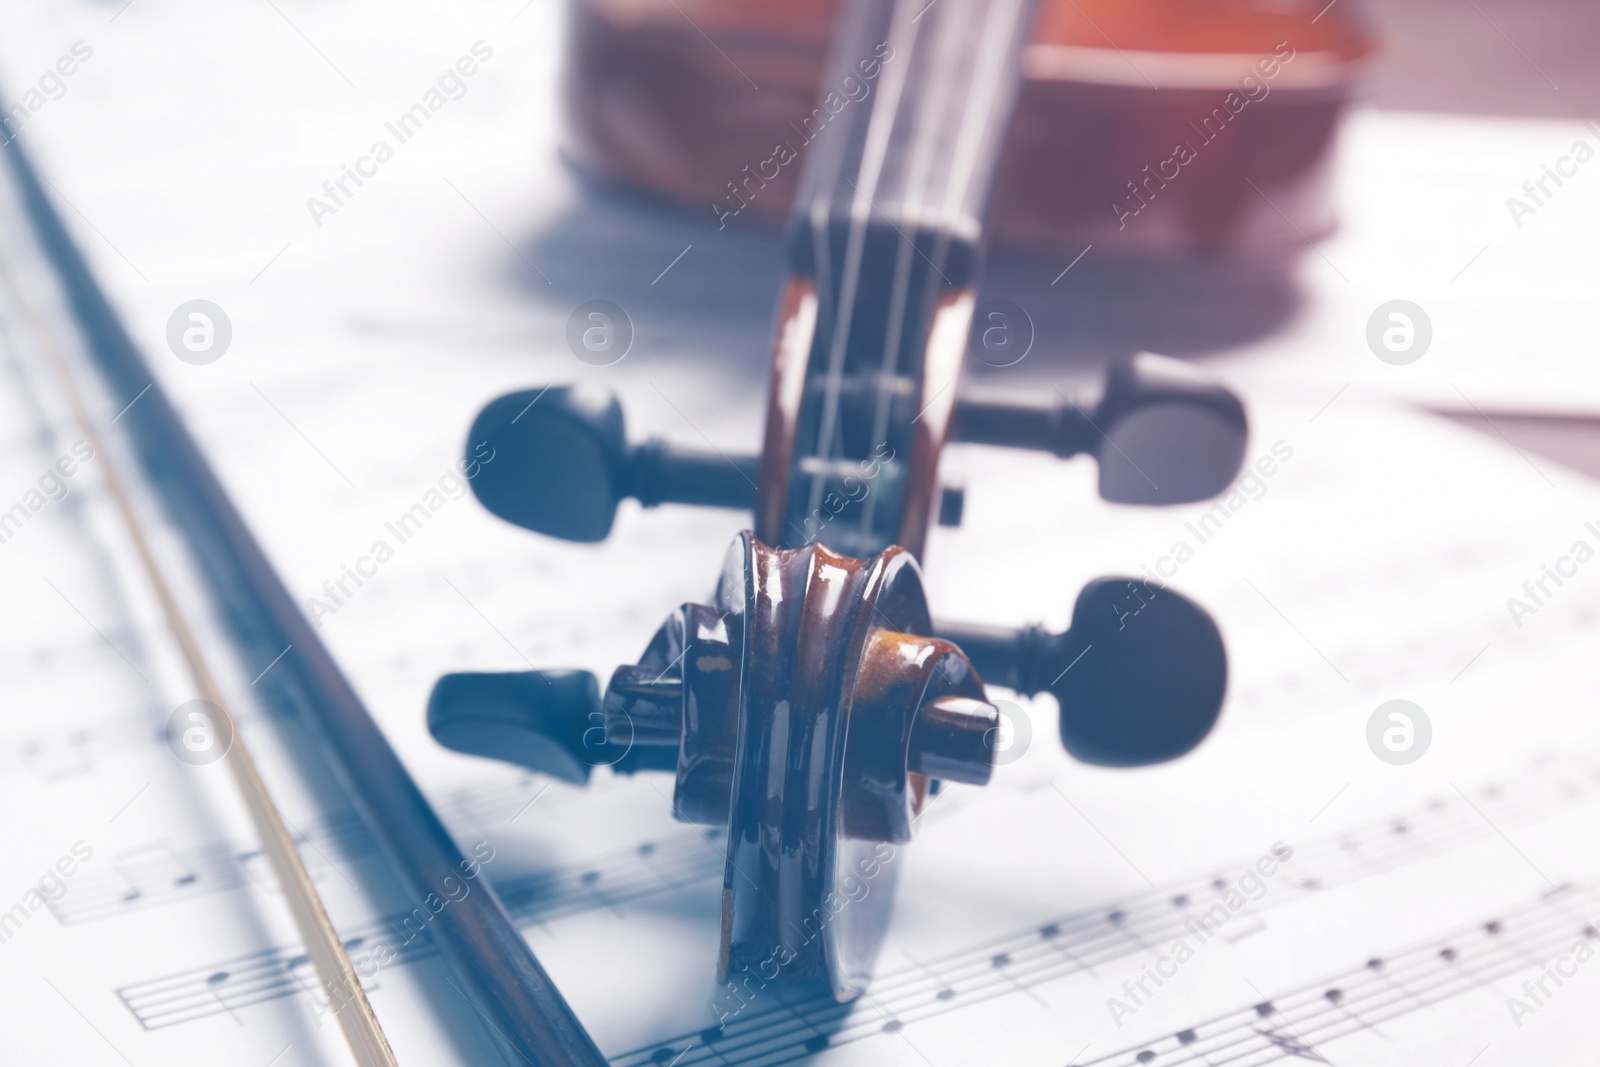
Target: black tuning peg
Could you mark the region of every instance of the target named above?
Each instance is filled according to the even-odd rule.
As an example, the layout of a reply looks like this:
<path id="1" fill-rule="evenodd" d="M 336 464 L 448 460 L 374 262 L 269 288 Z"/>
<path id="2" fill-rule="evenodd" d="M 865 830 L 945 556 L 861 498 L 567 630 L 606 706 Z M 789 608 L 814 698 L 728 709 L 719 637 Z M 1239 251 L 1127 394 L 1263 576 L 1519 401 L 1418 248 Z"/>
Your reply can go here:
<path id="1" fill-rule="evenodd" d="M 1105 500 L 1130 504 L 1177 504 L 1207 499 L 1223 491 L 1238 474 L 1249 434 L 1244 405 L 1230 390 L 1190 364 L 1160 356 L 1141 354 L 1117 360 L 1110 368 L 1101 400 L 1090 413 L 1058 394 L 1041 402 L 963 397 L 957 404 L 952 433 L 955 441 L 1046 451 L 1065 458 L 1087 452 L 1099 461 L 1099 493 Z"/>
<path id="2" fill-rule="evenodd" d="M 468 754 L 503 759 L 568 782 L 586 783 L 593 766 L 607 765 L 624 774 L 642 770 L 670 770 L 675 766 L 676 753 L 607 740 L 600 693 L 594 675 L 580 669 L 498 673 L 460 673 L 445 675 L 437 682 L 428 700 L 427 719 L 430 732 L 445 747 Z"/>
<path id="3" fill-rule="evenodd" d="M 1029 695 L 1048 690 L 1060 706 L 1060 731 L 1064 746 L 1077 760 L 1107 766 L 1137 766 L 1167 761 L 1190 751 L 1208 734 L 1219 715 L 1226 686 L 1227 660 L 1221 636 L 1209 613 L 1179 593 L 1140 580 L 1108 577 L 1086 584 L 1076 601 L 1070 630 L 1055 635 L 1036 625 L 1017 630 L 974 626 L 937 626 L 937 635 L 960 646 L 987 683 Z"/>
<path id="4" fill-rule="evenodd" d="M 677 448 L 657 439 L 629 446 L 621 406 L 610 393 L 569 386 L 552 386 L 504 395 L 484 407 L 473 424 L 468 446 L 475 450 L 487 442 L 495 459 L 481 465 L 471 484 L 479 500 L 494 514 L 519 526 L 562 539 L 583 542 L 602 542 L 610 531 L 619 501 L 633 497 L 647 507 L 670 503 L 741 509 L 753 507 L 759 462 L 755 457 L 730 457 Z"/>

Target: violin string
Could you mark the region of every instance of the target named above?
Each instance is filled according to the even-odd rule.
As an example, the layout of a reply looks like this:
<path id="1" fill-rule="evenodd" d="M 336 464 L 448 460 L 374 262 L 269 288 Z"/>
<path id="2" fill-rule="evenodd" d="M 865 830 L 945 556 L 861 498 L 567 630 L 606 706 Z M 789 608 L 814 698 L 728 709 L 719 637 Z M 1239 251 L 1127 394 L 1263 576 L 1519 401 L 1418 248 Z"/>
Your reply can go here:
<path id="1" fill-rule="evenodd" d="M 963 207 L 981 210 L 982 206 L 973 195 L 973 184 L 982 178 L 989 181 L 997 164 L 997 159 L 989 159 L 987 176 L 979 175 L 985 138 L 995 138 L 994 117 L 1005 97 L 1014 91 L 1014 86 L 1008 86 L 1008 61 L 1011 57 L 1014 34 L 1026 28 L 1024 16 L 1032 0 L 1003 0 L 1002 14 L 982 20 L 978 29 L 983 34 L 967 83 L 981 91 L 969 93 L 966 111 L 956 133 L 956 144 L 950 155 L 952 161 L 939 214 L 940 221 L 935 273 L 942 278 L 957 229 L 967 229 L 958 218 Z M 982 218 L 973 218 L 972 223 L 981 227 Z M 934 279 L 931 275 L 928 280 L 931 294 Z M 997 138 L 994 146 L 997 152 L 1000 145 Z"/>
<path id="2" fill-rule="evenodd" d="M 193 684 L 204 700 L 217 709 L 230 742 L 223 757 L 234 779 L 325 990 L 342 1001 L 335 1013 L 353 1056 L 362 1067 L 396 1067 L 396 1060 L 351 962 L 297 850 L 292 835 L 270 794 L 222 693 L 199 642 L 151 548 L 150 542 L 122 481 L 114 460 L 88 413 L 64 353 L 14 277 L 6 257 L 0 255 L 0 279 L 54 373 L 82 434 L 96 453 L 104 483 L 125 528 Z"/>
<path id="3" fill-rule="evenodd" d="M 860 286 L 860 277 L 873 201 L 887 160 L 890 143 L 920 33 L 909 13 L 906 0 L 893 3 L 888 39 L 896 59 L 903 57 L 904 63 L 885 65 L 891 76 L 879 83 L 879 96 L 868 117 L 861 158 L 857 162 L 849 213 L 839 298 L 835 301 L 824 388 L 824 399 L 811 454 L 821 461 L 810 475 L 808 511 L 814 514 L 822 503 L 835 436 L 838 431 L 845 359 Z M 827 192 L 821 238 L 831 257 L 832 207 L 842 199 L 841 179 L 847 181 L 842 165 Z M 850 34 L 850 44 L 861 39 L 861 34 Z M 818 212 L 813 209 L 812 226 L 817 227 Z M 849 56 L 847 43 L 841 54 Z M 863 5 L 863 17 L 871 9 Z"/>
<path id="4" fill-rule="evenodd" d="M 983 4 L 946 4 L 921 26 L 909 31 L 915 42 L 906 46 L 905 64 L 892 101 L 896 105 L 910 75 L 913 47 L 955 54 L 959 61 L 974 35 L 979 41 L 969 63 L 961 66 L 961 76 L 922 81 L 909 89 L 929 95 L 928 107 L 871 128 L 853 192 L 848 274 L 835 323 L 819 446 L 831 458 L 842 388 L 843 352 L 854 315 L 862 268 L 859 258 L 871 212 L 876 210 L 899 232 L 881 354 L 871 388 L 874 401 L 870 442 L 886 441 L 898 384 L 901 351 L 907 335 L 908 311 L 932 307 L 940 280 L 944 280 L 957 233 L 972 230 L 959 215 L 972 204 L 973 184 L 982 178 L 982 146 L 993 137 L 994 116 L 1007 94 L 1007 62 L 1028 0 L 1010 0 L 995 18 Z M 892 203 L 878 207 L 875 203 L 888 162 L 887 155 L 894 132 L 910 144 Z M 862 540 L 871 544 L 879 497 L 869 493 L 859 513 L 858 530 Z M 929 260 L 921 304 L 911 305 L 913 254 Z M 968 96 L 953 129 L 939 127 L 954 96 L 965 90 Z M 896 4 L 892 18 L 914 24 L 931 12 L 926 7 L 910 18 L 910 3 Z M 819 506 L 825 481 L 820 473 L 811 480 L 811 508 Z M 917 246 L 926 228 L 933 238 L 933 258 L 927 257 Z M 925 365 L 918 377 L 926 401 L 931 390 Z M 873 118 L 893 108 L 881 95 Z M 893 124 L 911 123 L 907 130 L 894 131 Z M 919 336 L 911 339 L 924 345 L 928 338 Z"/>
<path id="5" fill-rule="evenodd" d="M 1016 76 L 1008 73 L 1014 34 L 1019 32 L 1030 0 L 1005 0 L 1003 15 L 986 19 L 981 27 L 984 35 L 977 53 L 970 82 L 984 91 L 969 95 L 967 108 L 952 156 L 952 179 L 947 182 L 945 199 L 941 211 L 944 233 L 951 233 L 956 227 L 958 213 L 964 205 L 977 209 L 982 207 L 971 198 L 972 187 L 980 177 L 981 152 L 985 139 L 996 139 L 994 117 L 1005 97 L 1015 91 L 1009 82 Z M 987 169 L 992 172 L 996 162 L 991 158 Z"/>
<path id="6" fill-rule="evenodd" d="M 923 219 L 923 209 L 931 186 L 940 140 L 935 131 L 914 128 L 911 132 L 912 150 L 908 164 L 903 167 L 902 189 L 918 189 L 916 196 L 902 196 L 899 204 L 891 206 L 899 216 L 901 239 L 896 245 L 894 273 L 879 372 L 874 381 L 874 419 L 870 443 L 873 447 L 887 439 L 895 391 L 891 384 L 899 368 L 900 349 L 904 342 L 905 322 L 911 287 L 911 273 Z M 960 79 L 951 78 L 931 87 L 935 95 L 931 107 L 914 115 L 926 127 L 928 118 L 943 116 L 948 98 L 958 90 Z M 876 516 L 878 494 L 868 494 L 862 506 L 858 528 L 862 537 L 870 543 L 872 527 Z M 931 12 L 930 27 L 952 8 L 947 4 L 943 10 Z M 929 87 L 924 85 L 917 87 L 925 92 Z"/>
<path id="7" fill-rule="evenodd" d="M 940 209 L 930 273 L 925 276 L 922 307 L 933 308 L 940 282 L 944 280 L 958 229 L 971 235 L 969 239 L 981 243 L 981 217 L 972 218 L 970 227 L 958 219 L 964 205 L 981 212 L 980 198 L 973 196 L 973 184 L 978 178 L 984 137 L 994 137 L 995 115 L 1007 91 L 1008 61 L 1014 42 L 1012 35 L 1024 31 L 1023 16 L 1033 0 L 1006 0 L 998 15 L 985 15 L 993 9 L 986 3 L 964 8 L 979 24 L 951 37 L 958 42 L 970 39 L 974 32 L 981 34 L 973 65 L 962 80 L 971 89 L 962 118 L 955 133 L 956 148 L 950 153 L 952 163 L 945 175 L 945 194 Z M 957 389 L 968 342 L 963 335 L 960 361 L 950 371 L 949 380 L 937 385 L 930 380 L 926 358 L 917 379 L 922 386 L 917 419 L 935 405 L 945 391 Z M 935 458 L 943 443 L 944 426 L 933 426 L 929 435 Z M 1002 142 L 994 143 L 987 178 L 992 178 Z M 964 282 L 969 293 L 977 286 L 971 276 Z M 928 514 L 915 516 L 919 526 L 927 523 Z M 920 339 L 926 356 L 929 335 Z M 930 465 L 927 477 L 936 478 L 936 468 Z M 981 244 L 972 249 L 974 256 L 981 251 Z M 949 400 L 952 410 L 956 398 L 952 395 Z"/>

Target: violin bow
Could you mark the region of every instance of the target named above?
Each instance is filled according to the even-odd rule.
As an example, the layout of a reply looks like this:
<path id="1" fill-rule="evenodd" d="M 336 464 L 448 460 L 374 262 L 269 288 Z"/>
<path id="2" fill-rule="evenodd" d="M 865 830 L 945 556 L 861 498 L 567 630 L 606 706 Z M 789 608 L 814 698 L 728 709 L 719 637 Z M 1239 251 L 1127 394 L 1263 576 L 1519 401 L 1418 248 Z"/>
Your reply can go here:
<path id="1" fill-rule="evenodd" d="M 218 601 L 226 604 L 239 636 L 295 650 L 280 664 L 281 682 L 292 695 L 410 898 L 444 894 L 443 882 L 465 870 L 466 859 L 283 584 L 103 293 L 14 137 L 2 148 L 40 245 L 60 281 L 99 380 L 117 404 L 134 457 L 188 542 Z M 513 923 L 488 884 L 436 914 L 429 934 L 474 1011 L 530 1064 L 597 1067 L 607 1062 Z M 361 1067 L 396 1062 L 358 979 L 242 740 L 235 731 L 227 758 L 325 990 L 340 1001 L 339 1022 Z M 225 706 L 205 660 L 153 557 L 119 482 L 112 475 L 107 485 L 126 522 L 196 686 L 215 706 Z M 51 354 L 76 414 L 96 439 L 59 346 Z"/>

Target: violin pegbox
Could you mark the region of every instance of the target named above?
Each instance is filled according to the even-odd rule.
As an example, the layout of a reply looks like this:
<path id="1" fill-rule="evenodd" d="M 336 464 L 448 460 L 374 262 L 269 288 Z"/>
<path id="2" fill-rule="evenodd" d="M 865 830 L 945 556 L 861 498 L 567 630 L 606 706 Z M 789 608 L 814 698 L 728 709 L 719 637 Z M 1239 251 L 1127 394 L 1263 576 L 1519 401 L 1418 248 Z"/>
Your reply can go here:
<path id="1" fill-rule="evenodd" d="M 883 937 L 899 869 L 896 847 L 907 843 L 937 780 L 985 785 L 991 773 L 999 717 L 969 659 L 953 643 L 934 637 L 918 568 L 910 554 L 894 547 L 866 561 L 838 555 L 819 545 L 789 550 L 771 549 L 746 532 L 732 545 L 711 603 L 682 605 L 658 630 L 638 663 L 617 668 L 600 704 L 606 744 L 628 756 L 621 770 L 674 767 L 673 815 L 681 821 L 727 828 L 719 977 L 728 982 L 749 970 L 773 981 L 776 966 L 784 984 L 825 985 L 842 1001 L 863 991 Z M 592 696 L 573 701 L 562 716 L 526 719 L 526 729 L 547 732 L 538 744 L 575 745 L 596 701 Z M 455 690 L 448 709 L 434 696 L 429 720 L 436 737 L 453 748 L 464 720 L 475 716 L 456 679 L 506 677 L 456 675 L 440 681 Z M 520 750 L 500 737 L 502 757 Z"/>
<path id="2" fill-rule="evenodd" d="M 526 529 L 569 541 L 595 543 L 609 536 L 620 501 L 633 498 L 646 508 L 668 503 L 751 511 L 764 473 L 760 457 L 689 448 L 654 438 L 629 442 L 621 403 L 607 392 L 584 387 L 553 385 L 510 393 L 487 404 L 474 421 L 469 440 L 491 445 L 500 458 L 471 481 L 474 494 L 495 515 Z M 1060 394 L 1022 397 L 964 393 L 955 400 L 951 441 L 1048 452 L 1062 458 L 1090 454 L 1099 464 L 1099 493 L 1104 500 L 1133 505 L 1166 505 L 1204 500 L 1223 492 L 1239 473 L 1248 438 L 1248 421 L 1243 404 L 1224 384 L 1189 363 L 1145 353 L 1115 360 L 1107 370 L 1099 401 L 1086 410 Z M 959 525 L 960 494 L 947 491 L 941 502 L 940 524 Z"/>

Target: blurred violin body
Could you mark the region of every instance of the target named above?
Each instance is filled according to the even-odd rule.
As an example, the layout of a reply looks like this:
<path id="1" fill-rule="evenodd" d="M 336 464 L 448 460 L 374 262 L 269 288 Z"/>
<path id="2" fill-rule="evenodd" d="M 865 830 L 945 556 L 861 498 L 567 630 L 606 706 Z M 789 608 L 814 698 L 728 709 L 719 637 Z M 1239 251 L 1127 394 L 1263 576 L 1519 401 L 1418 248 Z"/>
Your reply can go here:
<path id="1" fill-rule="evenodd" d="M 1339 119 L 1376 47 L 1351 0 L 1330 5 L 1319 0 L 1043 0 L 1022 58 L 1023 84 L 1003 151 L 989 223 L 990 242 L 1034 250 L 1095 248 L 1095 258 L 1166 261 L 1219 256 L 1266 261 L 1292 256 L 1334 228 L 1330 167 Z M 582 168 L 618 183 L 703 210 L 721 221 L 782 220 L 793 204 L 805 149 L 832 106 L 851 98 L 851 86 L 824 84 L 840 0 L 572 0 L 566 87 L 567 152 Z"/>

